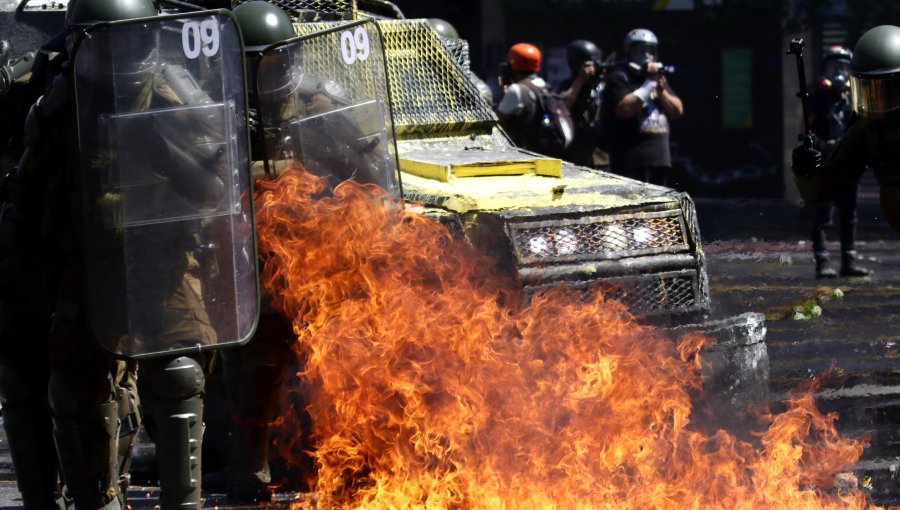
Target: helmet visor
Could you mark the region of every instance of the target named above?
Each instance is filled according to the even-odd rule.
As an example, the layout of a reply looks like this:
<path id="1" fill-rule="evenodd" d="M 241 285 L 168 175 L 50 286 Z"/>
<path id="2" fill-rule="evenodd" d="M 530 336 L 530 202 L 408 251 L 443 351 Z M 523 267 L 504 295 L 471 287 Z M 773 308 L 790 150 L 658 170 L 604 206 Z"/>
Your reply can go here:
<path id="1" fill-rule="evenodd" d="M 834 90 L 838 92 L 846 90 L 849 86 L 849 78 L 848 80 L 849 66 L 850 62 L 848 60 L 832 58 L 826 61 L 824 65 L 823 74 L 831 83 Z"/>
<path id="2" fill-rule="evenodd" d="M 825 61 L 823 65 L 823 75 L 830 78 L 839 75 L 847 75 L 849 71 L 849 66 L 850 62 L 848 60 L 831 58 Z"/>
<path id="3" fill-rule="evenodd" d="M 262 55 L 258 62 L 256 81 L 256 85 L 260 100 L 270 103 L 278 103 L 286 100 L 297 87 L 302 74 L 299 68 L 288 55 L 288 48 L 280 47 Z"/>
<path id="4" fill-rule="evenodd" d="M 657 56 L 658 49 L 657 45 L 640 42 L 629 45 L 628 50 L 628 61 L 643 64 L 657 61 L 658 54 Z"/>
<path id="5" fill-rule="evenodd" d="M 880 76 L 866 76 L 850 75 L 851 97 L 853 110 L 862 117 L 882 117 L 891 112 L 900 108 L 900 75 Z"/>

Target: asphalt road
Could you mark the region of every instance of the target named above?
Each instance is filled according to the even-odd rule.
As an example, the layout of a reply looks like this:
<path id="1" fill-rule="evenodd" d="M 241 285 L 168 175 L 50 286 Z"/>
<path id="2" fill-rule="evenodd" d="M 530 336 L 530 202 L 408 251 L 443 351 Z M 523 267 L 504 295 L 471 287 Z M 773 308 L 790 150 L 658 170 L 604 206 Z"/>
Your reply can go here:
<path id="1" fill-rule="evenodd" d="M 706 244 L 713 307 L 722 313 L 763 312 L 767 319 L 767 347 L 770 363 L 771 401 L 777 402 L 802 381 L 830 372 L 817 396 L 820 410 L 838 412 L 837 428 L 843 435 L 869 435 L 872 441 L 857 466 L 857 478 L 868 483 L 874 501 L 884 505 L 900 505 L 900 240 L 862 240 L 858 246 L 862 265 L 875 271 L 871 277 L 816 280 L 810 244 L 796 239 L 784 242 L 760 241 L 723 241 Z M 796 312 L 810 310 L 812 303 L 821 306 L 821 317 Z M 843 293 L 843 299 L 833 298 L 835 288 Z M 835 244 L 831 253 L 840 252 Z"/>
<path id="2" fill-rule="evenodd" d="M 863 265 L 876 271 L 873 276 L 860 279 L 815 280 L 810 246 L 797 235 L 786 241 L 741 240 L 711 241 L 705 245 L 714 311 L 721 316 L 751 311 L 765 313 L 768 334 L 766 341 L 771 369 L 770 393 L 772 402 L 777 402 L 798 383 L 831 369 L 834 376 L 827 380 L 818 395 L 820 409 L 839 412 L 838 428 L 845 435 L 868 434 L 872 442 L 855 470 L 859 479 L 866 482 L 873 501 L 883 505 L 900 505 L 900 331 L 900 240 L 863 238 L 859 245 Z M 0 509 L 21 508 L 4 436 L 0 438 Z M 151 508 L 158 504 L 158 488 L 151 486 L 136 486 L 129 492 L 129 502 L 133 509 Z M 204 508 L 243 508 L 229 503 L 221 494 L 207 493 Z M 800 318 L 794 310 L 808 308 L 812 301 L 822 309 L 820 317 Z M 310 498 L 310 495 L 278 494 L 272 506 L 286 508 L 295 497 Z M 146 461 L 153 448 L 145 441 L 139 454 Z M 841 300 L 832 298 L 836 288 L 845 294 Z"/>

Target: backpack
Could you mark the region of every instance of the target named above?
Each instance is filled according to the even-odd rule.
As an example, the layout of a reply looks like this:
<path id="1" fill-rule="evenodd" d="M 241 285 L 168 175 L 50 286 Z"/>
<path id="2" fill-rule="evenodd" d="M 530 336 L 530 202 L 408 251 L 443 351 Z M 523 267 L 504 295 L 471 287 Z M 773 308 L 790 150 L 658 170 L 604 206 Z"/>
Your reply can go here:
<path id="1" fill-rule="evenodd" d="M 557 95 L 552 93 L 547 87 L 539 87 L 530 80 L 520 82 L 533 92 L 536 98 L 535 111 L 531 119 L 532 125 L 530 129 L 531 134 L 528 148 L 545 155 L 561 158 L 565 157 L 572 143 L 575 133 L 575 127 L 569 110 L 564 100 Z"/>

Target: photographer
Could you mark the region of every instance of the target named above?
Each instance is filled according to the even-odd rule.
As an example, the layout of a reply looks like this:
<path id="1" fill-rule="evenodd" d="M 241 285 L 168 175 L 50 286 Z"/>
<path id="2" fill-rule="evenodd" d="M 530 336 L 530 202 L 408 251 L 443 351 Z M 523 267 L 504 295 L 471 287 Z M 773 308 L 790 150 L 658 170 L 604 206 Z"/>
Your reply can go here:
<path id="1" fill-rule="evenodd" d="M 616 66 L 608 78 L 602 94 L 601 119 L 608 135 L 611 170 L 615 173 L 654 184 L 666 185 L 671 168 L 669 140 L 669 122 L 682 117 L 684 109 L 682 101 L 667 84 L 667 75 L 671 74 L 672 69 L 661 64 L 658 59 L 658 39 L 652 31 L 638 28 L 628 32 L 624 42 L 624 50 L 627 61 Z"/>
<path id="2" fill-rule="evenodd" d="M 540 150 L 539 135 L 534 128 L 534 118 L 539 112 L 538 93 L 549 86 L 538 74 L 541 67 L 541 54 L 538 48 L 528 43 L 517 43 L 510 48 L 505 65 L 501 66 L 499 81 L 503 95 L 495 110 L 503 128 L 517 146 L 533 150 Z"/>
<path id="3" fill-rule="evenodd" d="M 592 167 L 608 167 L 608 154 L 597 147 L 596 141 L 599 137 L 599 115 L 600 95 L 602 91 L 604 67 L 601 62 L 601 50 L 590 40 L 578 39 L 569 43 L 566 48 L 566 54 L 571 76 L 558 85 L 558 95 L 565 100 L 575 125 L 575 135 L 570 152 L 569 160 L 580 165 Z"/>

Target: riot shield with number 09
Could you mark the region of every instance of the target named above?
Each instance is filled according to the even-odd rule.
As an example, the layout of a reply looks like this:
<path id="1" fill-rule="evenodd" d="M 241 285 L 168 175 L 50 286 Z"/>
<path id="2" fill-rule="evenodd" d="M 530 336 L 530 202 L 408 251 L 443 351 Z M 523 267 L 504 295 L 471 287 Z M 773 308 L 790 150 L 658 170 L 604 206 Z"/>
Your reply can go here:
<path id="1" fill-rule="evenodd" d="M 344 24 L 271 46 L 264 51 L 255 73 L 261 121 L 265 135 L 266 161 L 269 168 L 279 169 L 292 164 L 301 166 L 310 172 L 327 178 L 331 188 L 349 179 L 362 183 L 378 184 L 398 204 L 400 197 L 400 185 L 382 42 L 376 22 L 368 20 Z"/>
<path id="2" fill-rule="evenodd" d="M 74 54 L 74 77 L 79 138 L 79 163 L 86 304 L 91 327 L 101 345 L 116 355 L 136 358 L 215 348 L 248 341 L 255 328 L 259 308 L 255 232 L 250 175 L 243 47 L 236 22 L 229 11 L 218 10 L 98 24 L 90 27 Z"/>

